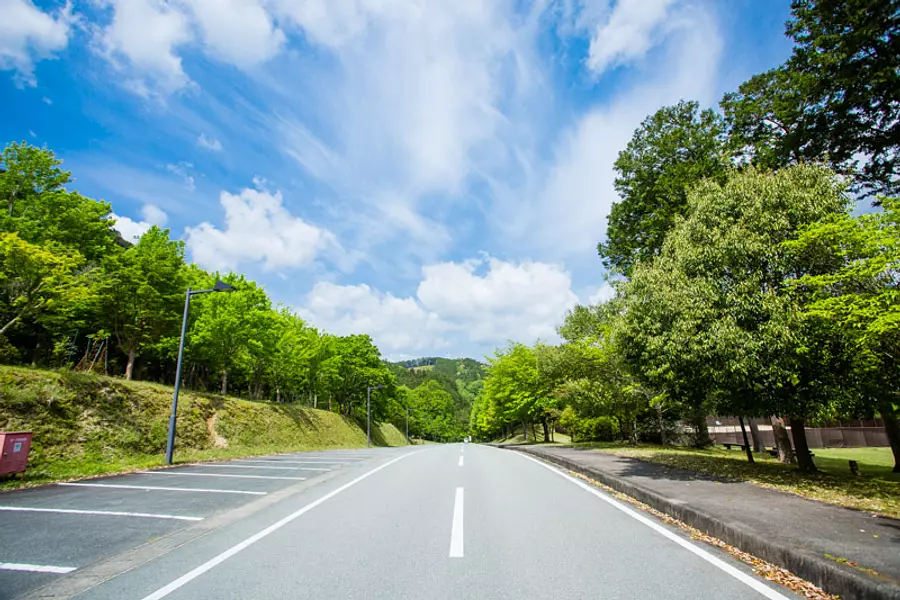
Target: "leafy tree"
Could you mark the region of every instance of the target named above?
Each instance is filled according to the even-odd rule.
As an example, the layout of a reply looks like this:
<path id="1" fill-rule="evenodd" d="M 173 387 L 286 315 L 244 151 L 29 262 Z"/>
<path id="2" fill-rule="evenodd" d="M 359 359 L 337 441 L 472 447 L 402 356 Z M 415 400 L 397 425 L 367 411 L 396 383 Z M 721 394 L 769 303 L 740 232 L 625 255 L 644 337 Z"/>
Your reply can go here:
<path id="1" fill-rule="evenodd" d="M 452 397 L 437 381 L 431 380 L 408 392 L 408 402 L 411 410 L 410 419 L 410 429 L 420 436 L 436 441 L 446 441 L 462 438 L 462 430 L 456 418 Z"/>
<path id="2" fill-rule="evenodd" d="M 725 171 L 724 149 L 725 127 L 721 117 L 711 110 L 699 110 L 699 103 L 682 101 L 675 105 L 664 107 L 644 120 L 614 164 L 616 172 L 615 187 L 622 200 L 612 205 L 605 241 L 598 244 L 598 251 L 607 268 L 627 275 L 636 261 L 649 259 L 658 253 L 666 235 L 686 207 L 688 190 L 702 179 L 709 178 L 722 181 Z"/>
<path id="3" fill-rule="evenodd" d="M 736 147 L 760 165 L 771 168 L 813 159 L 828 161 L 839 172 L 855 172 L 862 189 L 894 195 L 900 188 L 900 121 L 897 117 L 900 106 L 900 0 L 792 0 L 792 18 L 786 23 L 786 34 L 796 42 L 793 54 L 782 66 L 752 78 L 735 93 L 726 94 L 722 103 Z"/>
<path id="4" fill-rule="evenodd" d="M 367 387 L 381 385 L 390 388 L 384 392 L 372 394 L 372 411 L 377 421 L 386 413 L 384 400 L 392 393 L 396 385 L 393 376 L 383 362 L 379 351 L 368 335 L 350 335 L 334 338 L 331 356 L 325 361 L 326 379 L 325 387 L 330 395 L 337 403 L 341 412 L 349 416 L 354 402 L 364 411 Z"/>
<path id="5" fill-rule="evenodd" d="M 80 255 L 55 252 L 48 248 L 28 243 L 16 234 L 0 232 L 0 323 L 0 336 L 7 334 L 11 328 L 27 319 L 32 319 L 53 308 L 56 303 L 71 301 L 81 280 L 74 271 L 80 266 L 82 259 Z"/>
<path id="6" fill-rule="evenodd" d="M 141 237 L 138 243 L 121 254 L 110 259 L 105 266 L 106 275 L 102 292 L 104 311 L 109 317 L 118 346 L 127 356 L 125 378 L 130 380 L 133 375 L 135 361 L 142 347 L 150 341 L 168 332 L 173 332 L 178 325 L 184 290 L 182 274 L 183 262 L 183 242 L 170 240 L 168 231 L 154 226 Z"/>
<path id="7" fill-rule="evenodd" d="M 819 319 L 827 326 L 850 338 L 860 391 L 865 401 L 864 409 L 878 409 L 884 420 L 895 458 L 894 472 L 900 472 L 900 365 L 900 280 L 900 199 L 884 198 L 882 212 L 854 217 L 846 213 L 834 215 L 806 228 L 797 239 L 785 243 L 786 248 L 801 255 L 804 260 L 818 267 L 796 280 L 798 288 L 813 292 L 812 301 L 805 311 L 809 317 Z"/>

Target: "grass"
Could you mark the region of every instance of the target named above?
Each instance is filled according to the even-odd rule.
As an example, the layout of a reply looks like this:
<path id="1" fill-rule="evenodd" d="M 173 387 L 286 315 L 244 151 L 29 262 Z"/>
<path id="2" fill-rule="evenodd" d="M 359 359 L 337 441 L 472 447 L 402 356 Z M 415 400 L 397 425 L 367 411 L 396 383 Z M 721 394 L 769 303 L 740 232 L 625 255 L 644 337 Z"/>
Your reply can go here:
<path id="1" fill-rule="evenodd" d="M 799 473 L 794 465 L 786 465 L 767 455 L 754 454 L 756 464 L 749 464 L 743 451 L 713 447 L 704 449 L 652 446 L 629 447 L 618 443 L 582 445 L 602 451 L 735 480 L 745 481 L 812 499 L 900 519 L 900 476 L 890 472 L 893 464 L 890 448 L 828 449 L 814 449 L 815 462 L 823 472 L 809 475 Z M 861 476 L 850 475 L 847 460 L 858 460 Z"/>
<path id="2" fill-rule="evenodd" d="M 33 432 L 33 442 L 24 484 L 28 486 L 57 481 L 144 469 L 163 464 L 172 391 L 170 387 L 144 382 L 131 382 L 84 373 L 58 372 L 0 366 L 0 430 Z M 334 448 L 357 448 L 366 446 L 366 431 L 354 420 L 328 411 L 228 398 L 215 395 L 184 392 L 179 399 L 176 462 L 218 460 L 243 456 Z M 392 424 L 373 426 L 372 439 L 374 445 L 405 445 L 404 437 Z M 19 478 L 0 478 L 0 489 L 20 487 Z"/>
<path id="3" fill-rule="evenodd" d="M 567 434 L 556 432 L 553 434 L 554 442 L 543 442 L 543 435 L 542 431 L 538 431 L 538 441 L 533 440 L 530 431 L 527 441 L 521 433 L 503 439 L 495 440 L 494 443 L 503 444 L 530 445 L 535 444 L 552 445 L 571 444 L 571 439 Z"/>

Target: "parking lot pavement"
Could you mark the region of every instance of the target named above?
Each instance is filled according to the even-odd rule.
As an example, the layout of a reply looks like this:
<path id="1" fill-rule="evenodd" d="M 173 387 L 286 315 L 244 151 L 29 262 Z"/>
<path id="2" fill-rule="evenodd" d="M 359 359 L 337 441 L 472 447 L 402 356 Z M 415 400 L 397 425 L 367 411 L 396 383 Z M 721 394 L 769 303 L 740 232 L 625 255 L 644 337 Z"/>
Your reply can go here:
<path id="1" fill-rule="evenodd" d="M 168 469 L 162 469 L 0 493 L 0 600 L 12 599 L 115 555 L 189 527 L 198 526 L 204 521 L 259 501 L 272 494 L 288 491 L 294 486 L 315 484 L 317 480 L 357 468 L 392 453 L 392 449 L 364 449 L 327 451 L 261 456 L 224 462 L 188 464 Z"/>

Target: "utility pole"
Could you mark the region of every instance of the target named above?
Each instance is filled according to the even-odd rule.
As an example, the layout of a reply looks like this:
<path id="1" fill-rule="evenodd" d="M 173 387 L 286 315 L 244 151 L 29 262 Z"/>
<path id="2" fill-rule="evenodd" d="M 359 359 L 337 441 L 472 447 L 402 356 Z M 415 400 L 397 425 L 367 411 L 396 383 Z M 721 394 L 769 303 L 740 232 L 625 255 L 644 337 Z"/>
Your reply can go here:
<path id="1" fill-rule="evenodd" d="M 371 395 L 371 391 L 384 388 L 384 385 L 379 385 L 377 386 L 368 386 L 367 389 L 367 448 L 371 448 L 371 412 L 370 407 Z"/>

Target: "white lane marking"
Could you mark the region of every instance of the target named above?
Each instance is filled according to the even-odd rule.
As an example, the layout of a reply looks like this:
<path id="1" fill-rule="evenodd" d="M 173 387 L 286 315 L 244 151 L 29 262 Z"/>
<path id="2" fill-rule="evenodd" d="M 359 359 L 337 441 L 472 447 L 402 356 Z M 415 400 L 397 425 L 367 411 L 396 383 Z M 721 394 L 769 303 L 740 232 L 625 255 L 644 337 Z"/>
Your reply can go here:
<path id="1" fill-rule="evenodd" d="M 136 471 L 137 474 L 162 475 L 204 476 L 209 477 L 234 478 L 251 479 L 282 480 L 297 480 L 302 481 L 307 479 L 305 477 L 283 476 L 244 475 L 232 474 L 208 473 L 202 473 L 182 471 Z"/>
<path id="2" fill-rule="evenodd" d="M 530 456 L 515 451 L 518 456 L 528 459 L 570 481 L 600 499 L 654 530 L 675 543 L 721 570 L 771 600 L 789 600 L 788 598 L 754 578 L 671 531 L 649 518 L 630 508 L 599 490 L 567 474 L 556 468 Z"/>
<path id="3" fill-rule="evenodd" d="M 343 466 L 347 463 L 328 461 L 303 461 L 277 460 L 240 460 L 234 462 L 249 463 L 255 463 L 272 465 L 273 464 L 289 464 L 293 465 L 297 464 L 302 465 L 317 465 L 328 464 L 334 466 Z"/>
<path id="4" fill-rule="evenodd" d="M 60 486 L 81 487 L 91 487 L 121 489 L 127 489 L 161 491 L 192 492 L 203 493 L 245 494 L 246 495 L 266 495 L 267 492 L 254 491 L 232 490 L 197 488 L 188 488 L 170 487 L 139 485 L 113 484 L 87 483 L 59 483 Z"/>
<path id="5" fill-rule="evenodd" d="M 461 454 L 465 454 L 464 453 L 465 446 L 461 446 Z"/>
<path id="6" fill-rule="evenodd" d="M 458 465 L 461 467 L 465 466 L 464 465 L 464 456 L 460 456 Z"/>
<path id="7" fill-rule="evenodd" d="M 69 573 L 76 570 L 76 567 L 65 567 L 45 565 L 39 565 L 19 563 L 6 563 L 0 562 L 0 570 L 36 572 L 62 574 Z"/>
<path id="8" fill-rule="evenodd" d="M 308 504 L 273 524 L 216 556 L 189 572 L 147 596 L 142 600 L 160 600 L 211 569 L 255 543 L 288 524 L 302 515 L 379 471 L 402 459 L 417 453 L 413 452 L 398 457 L 366 472 L 358 477 Z"/>
<path id="9" fill-rule="evenodd" d="M 192 467 L 221 468 L 261 469 L 280 470 L 320 471 L 327 472 L 333 471 L 331 469 L 326 468 L 308 467 L 280 466 L 254 465 L 244 465 L 209 463 L 195 463 L 188 465 Z"/>
<path id="10" fill-rule="evenodd" d="M 22 507 L 0 506 L 0 511 L 33 512 L 53 513 L 102 516 L 119 516 L 124 517 L 147 518 L 179 520 L 190 521 L 202 521 L 202 517 L 183 516 L 160 514 L 128 512 L 96 510 L 67 509 L 49 508 Z"/>
<path id="11" fill-rule="evenodd" d="M 451 532 L 451 537 L 449 553 L 449 558 L 462 558 L 464 554 L 464 487 L 457 487 L 456 489 Z"/>

